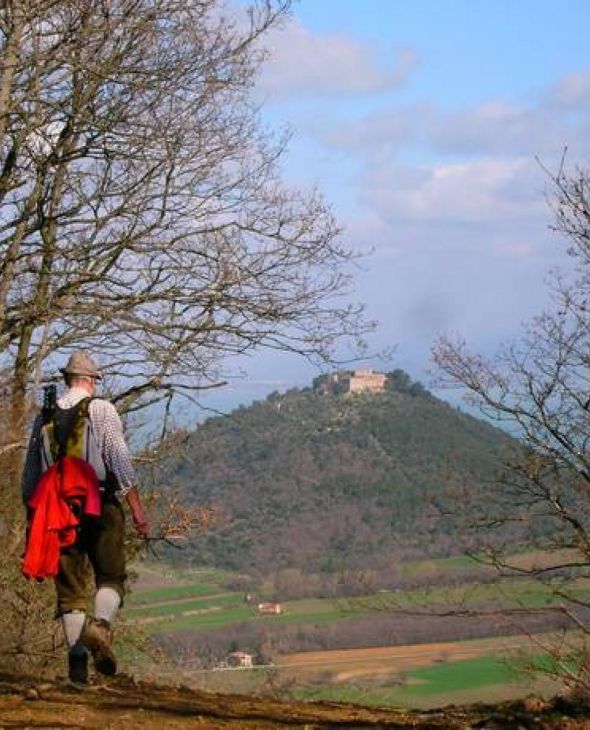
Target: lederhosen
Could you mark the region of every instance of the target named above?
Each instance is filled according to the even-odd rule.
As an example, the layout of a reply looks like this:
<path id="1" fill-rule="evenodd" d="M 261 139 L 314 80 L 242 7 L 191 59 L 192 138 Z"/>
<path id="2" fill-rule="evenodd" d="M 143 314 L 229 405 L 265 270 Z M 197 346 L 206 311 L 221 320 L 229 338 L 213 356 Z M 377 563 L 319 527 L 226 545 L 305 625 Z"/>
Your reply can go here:
<path id="1" fill-rule="evenodd" d="M 116 590 L 123 600 L 126 573 L 124 547 L 124 513 L 116 494 L 118 485 L 115 477 L 106 470 L 106 479 L 100 482 L 101 494 L 101 514 L 99 518 L 83 515 L 80 505 L 72 504 L 72 508 L 80 518 L 77 542 L 62 551 L 55 583 L 57 595 L 57 616 L 75 610 L 86 611 L 90 595 L 90 574 L 92 570 L 96 587 L 109 586 Z M 50 457 L 53 462 L 65 455 L 75 456 L 89 462 L 90 441 L 92 437 L 89 413 L 90 398 L 85 398 L 71 408 L 63 409 L 56 406 L 52 417 L 43 426 L 45 448 L 51 451 Z"/>

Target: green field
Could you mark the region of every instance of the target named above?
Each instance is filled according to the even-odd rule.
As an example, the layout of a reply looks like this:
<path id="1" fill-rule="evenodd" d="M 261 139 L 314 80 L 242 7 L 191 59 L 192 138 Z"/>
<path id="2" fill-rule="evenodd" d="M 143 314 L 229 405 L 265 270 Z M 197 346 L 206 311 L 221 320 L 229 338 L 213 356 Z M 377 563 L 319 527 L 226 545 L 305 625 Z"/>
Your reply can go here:
<path id="1" fill-rule="evenodd" d="M 292 669 L 279 667 L 262 667 L 255 670 L 200 672 L 191 675 L 190 671 L 173 673 L 174 680 L 214 692 L 248 694 L 264 694 L 271 686 L 275 695 L 287 698 L 417 708 L 438 707 L 457 702 L 491 702 L 523 696 L 532 692 L 553 694 L 557 687 L 539 675 L 535 676 L 528 670 L 521 670 L 511 662 L 499 655 L 483 655 L 473 659 L 453 659 L 426 667 L 418 667 L 397 671 L 393 666 L 386 675 L 341 681 L 334 678 L 327 672 L 312 677 L 305 673 L 297 674 Z"/>
<path id="2" fill-rule="evenodd" d="M 228 591 L 220 585 L 229 574 L 221 571 L 198 571 L 176 570 L 161 567 L 160 571 L 170 585 L 163 585 L 157 588 L 145 589 L 138 586 L 134 586 L 127 600 L 128 605 L 137 606 L 149 603 L 172 601 L 186 598 L 211 595 Z M 158 575 L 157 569 L 152 568 L 149 575 Z"/>
<path id="3" fill-rule="evenodd" d="M 412 579 L 418 579 L 432 577 L 451 579 L 463 573 L 476 567 L 483 567 L 471 557 L 465 555 L 446 558 L 440 558 L 425 560 L 408 561 L 400 566 L 400 577 L 405 580 Z"/>
<path id="4" fill-rule="evenodd" d="M 189 629 L 210 629 L 245 621 L 268 622 L 281 624 L 296 622 L 310 624 L 319 624 L 342 620 L 367 612 L 366 608 L 358 607 L 354 610 L 345 610 L 332 600 L 313 599 L 283 603 L 285 614 L 274 616 L 260 616 L 255 607 L 243 603 L 239 597 L 232 600 L 228 598 L 225 606 L 221 605 L 217 599 L 212 599 L 211 605 L 217 604 L 219 610 L 190 615 L 178 615 L 177 611 L 185 611 L 187 604 L 153 607 L 134 614 L 138 616 L 150 615 L 150 611 L 157 610 L 163 621 L 150 623 L 149 628 L 152 633 Z"/>
<path id="5" fill-rule="evenodd" d="M 283 614 L 276 616 L 259 616 L 255 605 L 244 603 L 243 591 L 229 591 L 221 584 L 228 580 L 228 574 L 209 571 L 184 571 L 175 576 L 166 573 L 167 585 L 158 586 L 153 574 L 149 587 L 132 593 L 125 609 L 128 617 L 145 622 L 145 629 L 152 634 L 163 634 L 179 630 L 214 630 L 245 622 L 262 622 L 270 624 L 298 623 L 304 633 L 307 627 L 345 621 L 355 617 L 396 610 L 431 609 L 435 611 L 452 607 L 541 607 L 563 602 L 548 586 L 523 578 L 470 585 L 383 591 L 371 595 L 346 599 L 301 599 L 282 602 Z M 355 660 L 351 680 L 339 681 L 340 668 L 321 673 L 306 671 L 301 674 L 280 667 L 241 672 L 206 672 L 186 677 L 189 682 L 199 680 L 200 686 L 218 691 L 258 692 L 274 681 L 284 684 L 281 693 L 303 699 L 316 699 L 414 707 L 431 707 L 455 701 L 470 702 L 485 698 L 488 702 L 526 694 L 521 675 L 499 655 L 492 655 L 487 647 L 481 656 L 468 659 L 460 655 L 434 658 L 429 665 L 409 666 L 405 669 L 395 661 L 370 676 L 363 676 Z M 415 574 L 434 570 L 461 571 L 472 561 L 460 557 L 435 561 L 421 561 L 409 567 Z M 568 591 L 577 598 L 590 598 L 590 579 L 578 579 L 569 584 Z M 547 687 L 547 680 L 538 680 L 536 687 Z M 272 597 L 259 593 L 258 601 Z"/>
<path id="6" fill-rule="evenodd" d="M 458 556 L 407 561 L 400 566 L 400 579 L 405 580 L 445 580 L 450 582 L 468 573 L 472 575 L 475 571 L 483 577 L 496 575 L 495 568 L 485 563 L 485 559 L 481 555 L 481 560 L 476 556 L 462 555 Z M 580 555 L 578 551 L 566 548 L 547 552 L 536 550 L 529 550 L 509 555 L 505 559 L 507 564 L 524 569 L 528 569 L 551 566 L 560 562 L 565 563 L 579 561 Z"/>
<path id="7" fill-rule="evenodd" d="M 179 596 L 166 603 L 158 603 L 155 605 L 145 605 L 146 602 L 128 608 L 127 615 L 134 617 L 155 617 L 174 616 L 193 611 L 200 611 L 221 609 L 225 609 L 236 605 L 242 603 L 242 599 L 240 595 L 235 593 L 225 593 L 212 596 L 205 594 L 205 597 L 191 600 L 181 600 L 177 602 L 178 598 L 185 598 Z"/>
<path id="8" fill-rule="evenodd" d="M 437 703 L 448 703 L 459 693 L 475 701 L 484 687 L 488 692 L 501 694 L 506 685 L 513 687 L 517 683 L 530 684 L 532 678 L 529 672 L 522 670 L 504 658 L 492 654 L 479 657 L 422 667 L 407 671 L 402 678 L 392 676 L 388 682 L 378 683 L 373 687 L 352 683 L 348 686 L 338 685 L 322 685 L 298 688 L 291 693 L 295 698 L 359 703 L 363 704 L 412 706 L 419 705 L 426 706 L 430 704 L 428 700 L 436 697 Z M 534 657 L 541 664 L 541 657 Z"/>
<path id="9" fill-rule="evenodd" d="M 341 601 L 341 605 L 354 607 L 364 603 L 368 607 L 372 606 L 384 610 L 390 609 L 433 608 L 444 606 L 468 607 L 488 605 L 492 604 L 499 607 L 508 608 L 520 607 L 527 608 L 536 608 L 558 604 L 566 600 L 554 592 L 564 587 L 556 583 L 553 587 L 525 578 L 499 580 L 495 582 L 405 590 L 382 591 L 374 595 Z M 590 578 L 581 578 L 569 583 L 566 590 L 568 594 L 577 599 L 590 598 Z"/>
<path id="10" fill-rule="evenodd" d="M 149 630 L 153 633 L 192 629 L 213 629 L 239 622 L 266 621 L 277 623 L 323 624 L 384 611 L 429 609 L 436 610 L 452 607 L 467 607 L 538 608 L 562 603 L 563 599 L 554 593 L 550 587 L 525 578 L 505 579 L 496 582 L 404 590 L 381 591 L 372 595 L 346 599 L 305 599 L 282 602 L 283 613 L 277 616 L 265 617 L 259 615 L 255 607 L 244 603 L 242 591 L 229 592 L 219 584 L 228 575 L 203 571 L 191 575 L 183 574 L 181 583 L 132 593 L 127 603 L 128 616 L 139 619 L 150 619 Z M 576 599 L 590 599 L 590 579 L 586 578 L 569 583 L 567 590 Z M 437 561 L 448 569 L 456 569 L 471 561 L 467 556 Z M 435 561 L 425 561 L 431 567 Z M 413 567 L 424 565 L 425 560 Z"/>
<path id="11" fill-rule="evenodd" d="M 447 693 L 514 681 L 520 674 L 503 659 L 496 656 L 487 655 L 480 657 L 457 661 L 451 663 L 415 669 L 408 673 L 408 677 L 416 683 L 411 682 L 399 691 L 408 696 L 414 696 Z"/>

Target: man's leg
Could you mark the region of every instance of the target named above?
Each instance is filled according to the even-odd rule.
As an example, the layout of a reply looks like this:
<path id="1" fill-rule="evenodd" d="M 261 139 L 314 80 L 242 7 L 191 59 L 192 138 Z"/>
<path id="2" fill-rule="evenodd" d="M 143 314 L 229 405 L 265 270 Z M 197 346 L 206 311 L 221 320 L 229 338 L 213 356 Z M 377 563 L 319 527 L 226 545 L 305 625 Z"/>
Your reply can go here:
<path id="1" fill-rule="evenodd" d="M 71 648 L 79 641 L 86 619 L 86 615 L 85 611 L 75 610 L 63 614 L 61 617 L 64 635 L 67 645 Z"/>
<path id="2" fill-rule="evenodd" d="M 97 589 L 94 602 L 94 619 L 105 621 L 110 625 L 113 621 L 121 604 L 121 597 L 118 591 L 109 586 L 102 586 Z"/>
<path id="3" fill-rule="evenodd" d="M 87 623 L 83 633 L 82 640 L 92 653 L 97 671 L 106 675 L 116 674 L 116 659 L 111 647 L 112 624 L 122 600 L 124 592 L 125 570 L 124 539 L 124 515 L 122 507 L 116 499 L 111 497 L 103 501 L 101 517 L 92 529 L 88 547 L 88 555 L 94 570 L 97 589 L 94 608 L 94 619 Z"/>
<path id="4" fill-rule="evenodd" d="M 83 549 L 77 544 L 63 551 L 60 556 L 59 569 L 55 582 L 57 597 L 57 615 L 61 617 L 65 640 L 68 647 L 68 674 L 71 681 L 83 683 L 87 681 L 88 651 L 80 641 L 81 634 L 86 620 L 85 610 L 88 598 L 88 586 L 89 568 L 87 558 Z"/>

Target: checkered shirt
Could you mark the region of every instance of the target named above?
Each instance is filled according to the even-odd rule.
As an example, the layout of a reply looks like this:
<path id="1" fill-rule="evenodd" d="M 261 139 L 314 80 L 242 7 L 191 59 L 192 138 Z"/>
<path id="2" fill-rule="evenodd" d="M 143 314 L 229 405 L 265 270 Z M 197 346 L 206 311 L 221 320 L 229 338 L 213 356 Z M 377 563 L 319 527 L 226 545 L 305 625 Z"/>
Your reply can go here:
<path id="1" fill-rule="evenodd" d="M 93 436 L 99 449 L 106 469 L 114 475 L 120 488 L 119 494 L 124 496 L 138 483 L 123 432 L 121 420 L 114 406 L 108 401 L 101 399 L 94 399 L 90 402 L 88 413 Z M 34 423 L 27 452 L 22 482 L 23 497 L 25 501 L 32 493 L 42 473 L 42 461 L 41 457 L 42 441 L 41 436 L 42 418 L 39 414 Z M 89 396 L 85 390 L 73 387 L 57 400 L 57 406 L 67 410 Z"/>

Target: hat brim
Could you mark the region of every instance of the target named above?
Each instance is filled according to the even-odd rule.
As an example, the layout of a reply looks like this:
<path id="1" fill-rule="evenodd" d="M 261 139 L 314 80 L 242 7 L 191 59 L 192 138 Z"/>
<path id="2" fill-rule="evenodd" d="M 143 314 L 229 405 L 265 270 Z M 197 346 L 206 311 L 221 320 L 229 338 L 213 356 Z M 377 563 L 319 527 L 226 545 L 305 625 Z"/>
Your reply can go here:
<path id="1" fill-rule="evenodd" d="M 96 372 L 76 370 L 71 370 L 67 368 L 60 368 L 60 372 L 64 375 L 76 375 L 82 377 L 88 377 L 93 378 L 97 380 L 102 380 L 102 375 Z"/>

